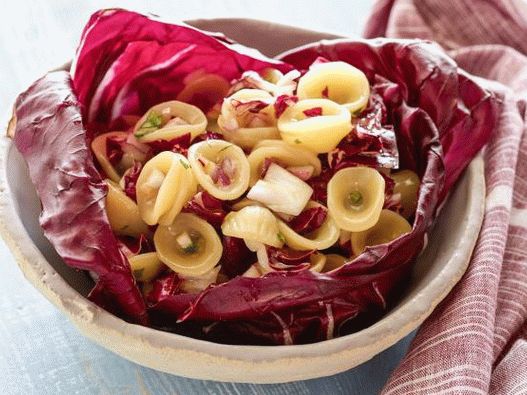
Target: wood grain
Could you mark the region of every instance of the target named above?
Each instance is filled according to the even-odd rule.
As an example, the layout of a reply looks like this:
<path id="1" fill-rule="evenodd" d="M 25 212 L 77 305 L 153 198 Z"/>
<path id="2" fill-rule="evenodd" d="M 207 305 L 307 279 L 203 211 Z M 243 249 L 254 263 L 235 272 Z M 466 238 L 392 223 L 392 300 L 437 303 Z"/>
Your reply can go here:
<path id="1" fill-rule="evenodd" d="M 187 379 L 158 372 L 133 364 L 91 343 L 80 335 L 66 318 L 25 281 L 5 245 L 0 241 L 0 312 L 0 369 L 3 379 L 2 394 L 163 394 L 218 394 L 222 395 L 261 394 L 376 394 L 407 348 L 411 336 L 368 362 L 350 371 L 328 378 L 278 385 L 259 385 L 224 383 Z M 371 5 L 370 0 L 355 0 L 348 2 L 335 0 L 315 1 L 280 1 L 274 0 L 245 2 L 240 0 L 208 1 L 203 0 L 183 1 L 89 1 L 55 0 L 51 2 L 33 0 L 19 1 L 4 4 L 0 29 L 0 108 L 5 114 L 18 93 L 46 71 L 63 63 L 73 55 L 82 27 L 92 12 L 99 8 L 118 6 L 161 15 L 178 20 L 219 17 L 251 17 L 349 36 L 359 35 Z"/>

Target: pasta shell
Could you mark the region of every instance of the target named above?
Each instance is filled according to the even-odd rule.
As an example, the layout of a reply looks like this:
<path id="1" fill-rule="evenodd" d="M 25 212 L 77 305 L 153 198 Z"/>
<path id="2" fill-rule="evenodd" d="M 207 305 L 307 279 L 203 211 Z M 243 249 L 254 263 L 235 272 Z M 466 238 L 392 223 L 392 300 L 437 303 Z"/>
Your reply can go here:
<path id="1" fill-rule="evenodd" d="M 310 270 L 318 273 L 322 272 L 325 266 L 326 262 L 326 257 L 324 254 L 319 253 L 315 253 L 310 256 L 311 265 Z"/>
<path id="2" fill-rule="evenodd" d="M 418 195 L 420 184 L 420 180 L 416 173 L 410 170 L 404 170 L 391 174 L 391 176 L 395 183 L 393 194 L 400 194 L 400 200 L 402 208 L 402 215 L 406 218 L 411 217 L 415 212 L 417 205 Z"/>
<path id="3" fill-rule="evenodd" d="M 224 220 L 221 228 L 224 235 L 262 243 L 268 245 L 279 248 L 283 246 L 283 237 L 280 233 L 277 218 L 266 208 L 255 206 L 247 206 L 238 211 L 229 213 Z"/>
<path id="4" fill-rule="evenodd" d="M 354 254 L 358 255 L 363 252 L 366 247 L 371 246 L 388 243 L 405 234 L 410 232 L 412 228 L 405 218 L 394 212 L 386 209 L 382 211 L 378 221 L 375 226 L 365 231 L 352 233 L 351 238 L 352 249 Z"/>
<path id="5" fill-rule="evenodd" d="M 331 247 L 338 241 L 340 234 L 339 228 L 332 217 L 328 214 L 325 221 L 319 228 L 307 235 L 301 235 L 297 233 L 292 229 L 283 221 L 278 222 L 280 232 L 284 236 L 286 245 L 295 250 L 322 250 Z M 306 209 L 321 206 L 318 202 L 311 201 L 306 205 Z"/>
<path id="6" fill-rule="evenodd" d="M 283 141 L 279 140 L 263 140 L 256 145 L 254 149 L 248 157 L 251 172 L 249 184 L 251 187 L 257 182 L 261 174 L 265 159 L 273 159 L 279 164 L 284 167 L 311 165 L 314 169 L 314 176 L 319 175 L 321 171 L 321 163 L 316 154 L 302 147 L 290 145 Z"/>
<path id="7" fill-rule="evenodd" d="M 317 153 L 325 153 L 334 149 L 338 144 L 351 130 L 351 114 L 346 108 L 332 101 L 325 99 L 305 99 L 287 108 L 278 120 L 277 125 L 283 140 L 292 145 L 297 145 L 308 149 Z M 314 109 L 320 109 L 321 115 L 315 116 L 309 116 L 305 113 Z"/>
<path id="8" fill-rule="evenodd" d="M 338 61 L 332 62 L 320 63 L 312 66 L 306 74 L 300 78 L 297 90 L 297 94 L 300 99 L 319 98 L 327 98 L 342 105 L 352 113 L 362 110 L 368 103 L 370 92 L 370 88 L 368 80 L 363 72 L 357 68 L 345 62 Z"/>
<path id="9" fill-rule="evenodd" d="M 345 264 L 347 260 L 344 256 L 337 254 L 328 254 L 327 253 L 326 258 L 325 264 L 322 270 L 323 274 L 339 268 Z"/>
<path id="10" fill-rule="evenodd" d="M 190 167 L 189 163 L 185 157 L 176 153 L 165 151 L 157 155 L 145 164 L 138 178 L 136 187 L 137 195 L 137 201 L 141 216 L 148 225 L 154 225 L 158 223 L 164 225 L 169 225 L 181 210 L 183 206 L 197 191 L 197 183 Z"/>
<path id="11" fill-rule="evenodd" d="M 223 140 L 208 140 L 192 145 L 188 151 L 188 158 L 193 172 L 198 182 L 205 190 L 218 199 L 227 200 L 232 200 L 241 196 L 247 189 L 249 184 L 250 168 L 247 158 L 241 148 L 233 144 Z M 212 177 L 222 171 L 222 177 L 216 176 L 218 179 L 214 181 Z M 224 179 L 227 178 L 229 183 Z"/>
<path id="12" fill-rule="evenodd" d="M 111 228 L 116 234 L 136 237 L 142 234 L 148 233 L 149 231 L 147 226 L 140 216 L 139 209 L 136 203 L 126 195 L 119 185 L 110 180 L 106 180 L 108 187 L 108 192 L 106 196 L 105 205 L 106 211 Z"/>
<path id="13" fill-rule="evenodd" d="M 190 132 L 192 139 L 204 132 L 207 126 L 207 119 L 204 113 L 198 107 L 179 101 L 169 101 L 161 103 L 150 108 L 147 112 L 136 124 L 134 128 L 134 134 L 137 139 L 142 142 L 149 142 L 157 140 L 171 140 Z"/>
<path id="14" fill-rule="evenodd" d="M 212 226 L 205 221 L 194 214 L 186 213 L 181 213 L 175 219 L 171 225 L 158 227 L 154 235 L 154 242 L 159 259 L 171 269 L 177 273 L 186 276 L 201 276 L 213 269 L 220 260 L 222 253 L 222 244 L 218 235 Z M 184 244 L 186 240 L 191 244 Z"/>
<path id="15" fill-rule="evenodd" d="M 149 253 L 139 254 L 128 258 L 131 268 L 133 274 L 136 280 L 142 282 L 149 282 L 155 279 L 160 273 L 163 267 L 162 263 L 155 252 L 151 252 Z"/>
<path id="16" fill-rule="evenodd" d="M 210 74 L 204 73 L 200 70 L 189 75 L 184 79 L 185 86 L 176 97 L 176 100 L 187 103 L 192 103 L 197 98 L 205 96 L 208 102 L 213 103 L 220 102 L 227 94 L 230 88 L 229 82 L 222 76 L 215 74 Z M 210 115 L 207 112 L 207 117 Z"/>
<path id="17" fill-rule="evenodd" d="M 197 276 L 184 276 L 180 275 L 181 279 L 180 289 L 186 293 L 199 293 L 205 289 L 211 284 L 217 281 L 219 271 L 221 268 L 220 266 L 216 266 L 207 272 L 201 275 Z"/>
<path id="18" fill-rule="evenodd" d="M 138 142 L 135 139 L 132 135 L 126 132 L 115 131 L 102 134 L 94 138 L 91 144 L 92 150 L 98 162 L 106 175 L 114 182 L 119 182 L 122 175 L 128 168 L 132 167 L 135 161 L 143 162 L 146 160 L 149 149 L 149 147 Z M 123 155 L 118 164 L 114 167 L 108 158 L 107 149 L 107 138 L 115 138 L 123 140 Z"/>
<path id="19" fill-rule="evenodd" d="M 377 170 L 366 167 L 354 167 L 340 170 L 332 177 L 328 184 L 327 190 L 328 194 L 327 199 L 329 211 L 339 227 L 342 229 L 353 232 L 359 232 L 365 230 L 374 226 L 378 219 L 384 203 L 384 199 L 385 183 L 384 179 Z"/>
<path id="20" fill-rule="evenodd" d="M 260 141 L 266 139 L 279 139 L 280 135 L 276 126 L 276 118 L 272 102 L 273 98 L 269 93 L 263 90 L 255 89 L 242 89 L 224 100 L 220 115 L 217 122 L 225 138 L 229 141 L 245 149 L 250 149 Z M 248 103 L 252 101 L 258 101 L 269 102 L 268 106 L 262 109 L 256 114 L 248 111 L 241 115 L 234 110 L 233 101 L 244 103 Z"/>

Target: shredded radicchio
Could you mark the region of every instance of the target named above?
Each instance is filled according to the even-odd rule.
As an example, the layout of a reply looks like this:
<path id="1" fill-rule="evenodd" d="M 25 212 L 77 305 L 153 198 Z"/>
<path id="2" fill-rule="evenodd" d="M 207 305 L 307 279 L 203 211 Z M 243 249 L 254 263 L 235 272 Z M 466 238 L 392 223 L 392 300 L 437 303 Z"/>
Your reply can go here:
<path id="1" fill-rule="evenodd" d="M 322 112 L 322 107 L 314 107 L 303 111 L 303 114 L 307 117 L 314 117 L 321 116 L 323 111 Z"/>
<path id="2" fill-rule="evenodd" d="M 287 223 L 294 231 L 302 235 L 304 235 L 312 232 L 319 228 L 324 222 L 327 216 L 327 209 L 322 206 L 317 206 L 305 210 L 300 214 Z"/>

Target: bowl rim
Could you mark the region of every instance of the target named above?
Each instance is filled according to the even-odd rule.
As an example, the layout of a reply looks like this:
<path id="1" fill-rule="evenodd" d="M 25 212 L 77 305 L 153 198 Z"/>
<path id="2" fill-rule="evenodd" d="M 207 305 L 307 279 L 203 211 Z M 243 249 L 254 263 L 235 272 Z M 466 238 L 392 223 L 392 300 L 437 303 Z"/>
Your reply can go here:
<path id="1" fill-rule="evenodd" d="M 465 229 L 478 229 L 459 241 L 459 250 L 467 250 L 468 254 L 452 254 L 438 274 L 418 293 L 370 327 L 355 333 L 317 343 L 302 345 L 270 346 L 225 345 L 131 324 L 109 313 L 82 296 L 59 275 L 32 241 L 17 213 L 17 204 L 8 182 L 9 172 L 8 158 L 11 149 L 16 149 L 9 137 L 1 136 L 0 141 L 0 233 L 24 275 L 42 294 L 69 317 L 85 336 L 117 353 L 140 364 L 193 378 L 266 383 L 281 382 L 324 376 L 346 370 L 352 366 L 344 364 L 322 372 L 300 372 L 296 376 L 276 377 L 280 370 L 272 367 L 284 363 L 300 367 L 330 357 L 339 360 L 350 360 L 350 353 L 358 354 L 353 359 L 356 366 L 396 343 L 420 325 L 460 279 L 466 270 L 482 223 L 485 199 L 485 182 L 483 174 L 483 161 L 480 155 L 475 158 L 463 174 L 468 180 L 470 214 L 464 224 Z M 165 355 L 169 358 L 181 358 L 207 364 L 221 364 L 222 368 L 215 374 L 201 374 L 199 369 L 167 369 L 152 361 L 148 361 L 116 348 L 101 339 L 101 333 L 113 340 L 132 341 L 155 355 Z M 237 377 L 227 370 L 246 369 L 246 377 Z M 414 319 L 407 321 L 408 316 Z"/>

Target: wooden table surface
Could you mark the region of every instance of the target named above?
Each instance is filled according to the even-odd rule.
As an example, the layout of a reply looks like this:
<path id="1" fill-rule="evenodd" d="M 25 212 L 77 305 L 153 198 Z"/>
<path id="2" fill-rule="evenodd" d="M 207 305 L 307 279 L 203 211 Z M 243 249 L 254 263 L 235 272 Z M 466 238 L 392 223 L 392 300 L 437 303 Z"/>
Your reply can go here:
<path id="1" fill-rule="evenodd" d="M 5 245 L 0 241 L 0 379 L 2 394 L 143 394 L 376 394 L 407 348 L 411 336 L 359 367 L 333 377 L 279 385 L 258 385 L 223 383 L 187 379 L 158 372 L 129 362 L 86 340 L 60 312 L 26 282 Z M 56 0 L 50 1 L 16 0 L 2 3 L 3 20 L 0 26 L 0 110 L 6 113 L 18 93 L 46 71 L 63 63 L 73 55 L 82 27 L 91 13 L 100 8 L 118 6 L 161 15 L 178 20 L 220 17 L 248 17 L 267 20 L 350 36 L 359 36 L 373 1 L 366 0 L 285 1 L 281 0 L 253 1 L 232 0 L 212 1 L 199 0 L 185 1 L 102 1 Z"/>

